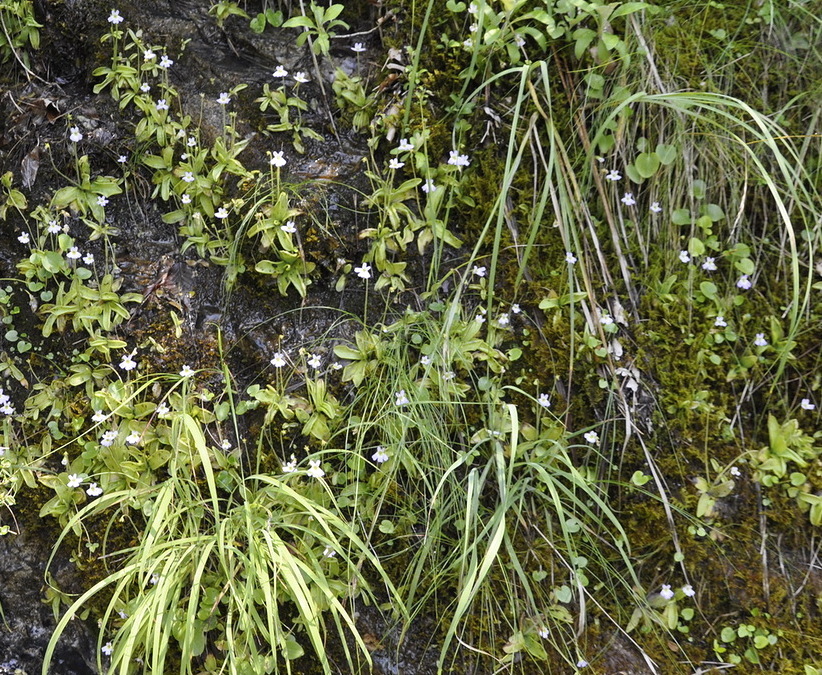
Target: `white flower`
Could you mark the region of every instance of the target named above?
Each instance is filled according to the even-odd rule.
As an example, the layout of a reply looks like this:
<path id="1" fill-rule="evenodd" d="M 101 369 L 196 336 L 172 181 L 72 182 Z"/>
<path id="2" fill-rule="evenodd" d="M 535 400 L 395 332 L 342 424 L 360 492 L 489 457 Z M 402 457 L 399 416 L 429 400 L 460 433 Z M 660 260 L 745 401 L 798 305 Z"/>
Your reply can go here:
<path id="1" fill-rule="evenodd" d="M 163 55 L 160 60 L 159 65 L 162 68 L 166 69 L 173 65 L 174 62 L 167 55 Z"/>
<path id="2" fill-rule="evenodd" d="M 366 51 L 366 49 L 363 43 L 361 42 L 357 42 L 350 48 L 356 53 L 361 53 Z"/>
<path id="3" fill-rule="evenodd" d="M 724 317 L 724 316 L 720 315 L 715 318 L 714 326 L 717 327 L 726 327 L 727 323 Z"/>
<path id="4" fill-rule="evenodd" d="M 309 79 L 305 72 L 299 70 L 294 76 L 295 82 L 300 83 L 308 83 Z"/>
<path id="5" fill-rule="evenodd" d="M 117 437 L 118 433 L 116 430 L 111 430 L 104 432 L 100 440 L 100 445 L 104 447 L 109 447 L 113 445 L 114 441 Z"/>
<path id="6" fill-rule="evenodd" d="M 223 219 L 227 218 L 229 214 L 225 207 L 220 207 L 215 213 L 215 217 L 219 219 Z"/>
<path id="7" fill-rule="evenodd" d="M 322 478 L 325 474 L 324 470 L 320 466 L 320 460 L 310 460 L 310 466 L 306 473 L 307 476 L 319 479 Z"/>
<path id="8" fill-rule="evenodd" d="M 187 193 L 183 193 L 181 196 L 181 200 L 182 204 L 189 204 L 193 201 L 192 200 L 191 196 Z"/>
<path id="9" fill-rule="evenodd" d="M 575 264 L 577 261 L 577 259 L 572 252 L 568 251 L 567 251 L 565 256 L 565 260 L 567 264 Z"/>
<path id="10" fill-rule="evenodd" d="M 469 26 L 469 32 L 474 33 L 478 30 L 479 27 L 478 24 L 474 23 Z"/>
<path id="11" fill-rule="evenodd" d="M 225 105 L 229 104 L 231 102 L 231 98 L 229 96 L 227 92 L 221 92 L 218 98 L 217 99 L 218 104 Z"/>
<path id="12" fill-rule="evenodd" d="M 389 456 L 383 446 L 377 446 L 375 453 L 372 456 L 372 460 L 376 463 L 380 464 L 389 460 Z"/>
<path id="13" fill-rule="evenodd" d="M 472 39 L 470 37 L 463 41 L 463 46 L 467 49 L 472 49 L 474 44 Z"/>
<path id="14" fill-rule="evenodd" d="M 8 446 L 0 446 L 0 457 L 3 457 L 9 449 Z M 68 463 L 68 459 L 65 455 L 62 462 L 65 467 Z"/>
<path id="15" fill-rule="evenodd" d="M 397 406 L 401 406 L 409 404 L 410 402 L 408 398 L 404 389 L 402 389 L 394 394 L 396 399 L 395 403 Z"/>
<path id="16" fill-rule="evenodd" d="M 276 168 L 280 168 L 286 165 L 287 161 L 284 157 L 284 151 L 274 151 L 270 160 L 270 164 Z"/>
<path id="17" fill-rule="evenodd" d="M 474 266 L 472 272 L 475 276 L 481 277 L 485 277 L 487 273 L 486 267 L 482 266 Z"/>
<path id="18" fill-rule="evenodd" d="M 143 54 L 144 60 L 148 61 L 153 59 L 156 58 L 156 54 L 150 49 L 146 49 Z"/>
<path id="19" fill-rule="evenodd" d="M 625 193 L 620 201 L 627 206 L 631 206 L 636 204 L 635 200 L 632 193 Z"/>
<path id="20" fill-rule="evenodd" d="M 103 195 L 101 195 L 97 197 L 97 204 L 103 207 L 105 207 L 109 202 L 109 200 Z"/>
<path id="21" fill-rule="evenodd" d="M 76 260 L 81 258 L 82 254 L 76 246 L 72 246 L 66 254 L 66 258 L 72 260 Z"/>
<path id="22" fill-rule="evenodd" d="M 729 470 L 730 474 L 735 477 L 739 477 L 741 474 L 741 472 L 738 467 L 734 466 L 732 466 Z"/>
<path id="23" fill-rule="evenodd" d="M 293 234 L 297 232 L 296 226 L 294 222 L 289 220 L 285 224 L 281 226 L 281 230 L 286 233 Z"/>
<path id="24" fill-rule="evenodd" d="M 706 271 L 717 271 L 717 266 L 713 257 L 706 257 L 705 261 L 701 264 L 702 269 Z"/>
<path id="25" fill-rule="evenodd" d="M 149 84 L 145 82 L 141 84 L 140 89 L 143 93 L 147 93 L 149 92 L 151 88 Z"/>
<path id="26" fill-rule="evenodd" d="M 450 150 L 448 164 L 459 167 L 466 167 L 470 165 L 470 160 L 468 155 L 463 154 L 459 154 L 457 150 Z"/>
<path id="27" fill-rule="evenodd" d="M 336 556 L 336 551 L 330 547 L 326 546 L 324 549 L 323 553 L 323 557 L 330 558 L 332 558 Z"/>
<path id="28" fill-rule="evenodd" d="M 686 264 L 690 262 L 691 260 L 690 256 L 687 250 L 681 250 L 679 254 L 679 259 L 681 262 Z"/>
<path id="29" fill-rule="evenodd" d="M 197 143 L 196 138 L 193 136 L 189 136 L 187 140 L 187 146 L 190 147 L 195 147 Z"/>
<path id="30" fill-rule="evenodd" d="M 486 321 L 485 316 L 482 313 L 478 314 L 474 317 L 474 321 L 475 321 L 481 324 L 485 322 Z"/>
<path id="31" fill-rule="evenodd" d="M 69 137 L 71 141 L 75 143 L 79 142 L 83 138 L 83 134 L 78 130 L 80 129 L 76 126 L 70 128 L 70 135 Z"/>
<path id="32" fill-rule="evenodd" d="M 584 668 L 588 666 L 589 664 L 586 660 L 582 659 L 580 659 L 576 664 L 577 669 L 578 668 Z"/>
<path id="33" fill-rule="evenodd" d="M 551 405 L 550 399 L 548 393 L 541 393 L 539 396 L 537 401 L 539 405 L 546 409 L 550 407 Z"/>
<path id="34" fill-rule="evenodd" d="M 10 403 L 6 402 L 0 408 L 0 412 L 8 416 L 12 416 L 15 412 L 15 408 Z"/>
<path id="35" fill-rule="evenodd" d="M 141 435 L 137 430 L 133 431 L 126 437 L 125 442 L 130 445 L 135 445 L 139 443 L 141 439 Z"/>
<path id="36" fill-rule="evenodd" d="M 411 151 L 414 149 L 414 145 L 405 138 L 401 138 L 399 143 L 398 150 L 401 151 Z"/>
<path id="37" fill-rule="evenodd" d="M 127 155 L 119 155 L 118 158 L 117 162 L 123 164 L 127 163 L 128 159 Z"/>
<path id="38" fill-rule="evenodd" d="M 498 316 L 497 321 L 498 325 L 504 327 L 509 325 L 510 321 L 509 315 L 506 313 L 502 313 Z"/>
<path id="39" fill-rule="evenodd" d="M 742 275 L 738 280 L 736 284 L 738 288 L 745 290 L 751 289 L 752 284 L 747 275 Z"/>
<path id="40" fill-rule="evenodd" d="M 78 474 L 70 474 L 68 478 L 68 482 L 67 484 L 69 488 L 76 488 L 82 486 L 82 476 Z"/>
<path id="41" fill-rule="evenodd" d="M 764 336 L 764 333 L 757 333 L 754 340 L 753 344 L 759 347 L 763 347 L 768 345 L 768 343 Z"/>
<path id="42" fill-rule="evenodd" d="M 681 588 L 682 591 L 685 596 L 690 597 L 694 597 L 695 595 L 695 591 L 691 585 L 687 584 Z"/>
<path id="43" fill-rule="evenodd" d="M 320 368 L 322 364 L 322 360 L 320 354 L 309 354 L 309 357 L 307 361 L 309 367 L 316 369 Z"/>
<path id="44" fill-rule="evenodd" d="M 666 600 L 671 600 L 674 596 L 674 592 L 671 588 L 671 586 L 667 584 L 663 584 L 660 593 L 661 597 Z"/>
<path id="45" fill-rule="evenodd" d="M 89 496 L 94 497 L 100 496 L 103 492 L 103 489 L 96 484 L 98 483 L 92 482 L 87 489 L 86 492 Z"/>
<path id="46" fill-rule="evenodd" d="M 226 451 L 230 450 L 232 446 L 230 441 L 227 439 L 223 439 L 220 444 L 220 446 L 222 450 Z"/>
<path id="47" fill-rule="evenodd" d="M 27 232 L 22 232 L 17 238 L 20 243 L 24 244 L 28 244 L 30 241 L 30 236 Z"/>
<path id="48" fill-rule="evenodd" d="M 396 170 L 401 168 L 404 167 L 405 163 L 401 161 L 395 157 L 396 158 L 392 158 L 389 162 L 389 168 L 393 170 Z"/>
<path id="49" fill-rule="evenodd" d="M 296 471 L 297 463 L 296 459 L 294 454 L 292 454 L 289 462 L 283 465 L 282 469 L 283 473 L 292 473 Z"/>
<path id="50" fill-rule="evenodd" d="M 179 376 L 183 378 L 187 378 L 193 376 L 196 372 L 186 363 L 179 372 Z"/>
<path id="51" fill-rule="evenodd" d="M 600 440 L 597 432 L 592 430 L 593 431 L 586 432 L 583 437 L 589 443 L 593 445 L 598 444 Z"/>
<path id="52" fill-rule="evenodd" d="M 51 220 L 48 224 L 47 231 L 50 234 L 56 234 L 60 233 L 62 229 L 60 225 L 55 220 Z"/>
<path id="53" fill-rule="evenodd" d="M 153 573 L 149 580 L 150 584 L 155 585 L 159 582 L 161 578 L 160 575 L 155 573 L 154 575 Z"/>
<path id="54" fill-rule="evenodd" d="M 515 303 L 511 305 L 511 310 L 514 314 L 518 314 L 521 312 L 521 308 L 519 304 Z"/>
<path id="55" fill-rule="evenodd" d="M 660 203 L 655 201 L 650 205 L 649 210 L 653 213 L 658 213 L 662 211 L 662 207 L 658 204 Z"/>
<path id="56" fill-rule="evenodd" d="M 355 267 L 354 270 L 358 277 L 363 279 L 367 279 L 371 278 L 371 267 L 368 263 L 364 262 L 359 267 Z"/>
<path id="57" fill-rule="evenodd" d="M 433 180 L 429 178 L 421 185 L 421 189 L 427 194 L 436 191 L 437 187 L 433 181 Z"/>
<path id="58" fill-rule="evenodd" d="M 107 416 L 105 412 L 97 410 L 93 415 L 91 419 L 95 423 L 100 423 L 106 420 Z"/>
<path id="59" fill-rule="evenodd" d="M 195 181 L 195 178 L 192 172 L 188 171 L 183 173 L 182 180 L 185 182 L 190 183 Z"/>
<path id="60" fill-rule="evenodd" d="M 104 655 L 110 656 L 113 652 L 113 646 L 111 642 L 107 642 L 102 648 L 101 650 Z"/>
<path id="61" fill-rule="evenodd" d="M 68 456 L 63 454 L 63 458 L 61 460 L 61 464 L 64 466 L 68 466 L 69 462 Z M 0 457 L 1 457 L 6 454 L 5 453 L 8 448 L 4 446 L 0 446 Z"/>
<path id="62" fill-rule="evenodd" d="M 288 72 L 282 65 L 278 65 L 275 70 L 272 74 L 272 77 L 277 78 L 283 78 L 287 76 Z"/>
<path id="63" fill-rule="evenodd" d="M 155 411 L 158 416 L 162 418 L 166 416 L 170 413 L 170 409 L 164 400 L 157 406 Z"/>
<path id="64" fill-rule="evenodd" d="M 118 9 L 112 9 L 110 14 L 107 20 L 110 24 L 116 25 L 120 23 L 124 20 L 120 13 Z"/>
<path id="65" fill-rule="evenodd" d="M 137 363 L 133 359 L 133 353 L 123 356 L 121 361 L 119 365 L 120 368 L 126 371 L 130 371 L 137 367 Z"/>
<path id="66" fill-rule="evenodd" d="M 431 365 L 432 361 L 431 357 L 427 355 L 423 355 L 420 359 L 420 363 L 422 366 L 426 366 Z"/>
<path id="67" fill-rule="evenodd" d="M 471 2 L 468 7 L 468 13 L 474 15 L 476 15 L 478 11 L 478 6 L 473 2 Z"/>
<path id="68" fill-rule="evenodd" d="M 287 363 L 285 356 L 283 352 L 278 351 L 274 355 L 270 360 L 271 365 L 276 368 L 280 368 L 284 367 Z"/>
<path id="69" fill-rule="evenodd" d="M 600 317 L 600 323 L 605 326 L 613 324 L 614 322 L 613 318 L 610 315 L 606 314 Z"/>
<path id="70" fill-rule="evenodd" d="M 800 407 L 805 410 L 814 410 L 816 406 L 807 398 L 803 398 L 800 403 Z"/>
<path id="71" fill-rule="evenodd" d="M 448 382 L 448 381 L 452 381 L 456 376 L 455 372 L 448 370 L 450 371 L 445 371 L 442 376 L 443 381 Z"/>
<path id="72" fill-rule="evenodd" d="M 159 99 L 156 103 L 156 109 L 159 111 L 165 110 L 169 110 L 169 107 L 166 101 L 166 99 Z"/>
<path id="73" fill-rule="evenodd" d="M 615 182 L 620 180 L 622 177 L 620 173 L 615 169 L 611 169 L 606 175 L 604 179 Z"/>
<path id="74" fill-rule="evenodd" d="M 548 628 L 544 626 L 543 626 L 539 629 L 538 633 L 541 638 L 546 639 L 549 637 L 550 633 Z"/>

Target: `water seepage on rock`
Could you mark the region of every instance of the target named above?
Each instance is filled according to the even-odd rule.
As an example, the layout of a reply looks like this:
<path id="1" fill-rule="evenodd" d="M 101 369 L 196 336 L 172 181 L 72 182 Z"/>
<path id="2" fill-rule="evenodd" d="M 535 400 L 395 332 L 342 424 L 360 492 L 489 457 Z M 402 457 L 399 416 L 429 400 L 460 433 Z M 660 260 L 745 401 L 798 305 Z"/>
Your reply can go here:
<path id="1" fill-rule="evenodd" d="M 0 538 L 0 604 L 6 621 L 0 625 L 0 675 L 37 675 L 41 671 L 45 650 L 56 624 L 51 607 L 43 603 L 45 559 L 43 553 L 43 543 L 35 538 L 10 534 Z M 53 658 L 51 672 L 60 675 L 93 675 L 97 672 L 94 659 L 96 641 L 88 627 L 79 621 L 74 621 L 65 631 Z M 71 567 L 67 560 L 53 565 L 52 573 L 59 581 Z"/>

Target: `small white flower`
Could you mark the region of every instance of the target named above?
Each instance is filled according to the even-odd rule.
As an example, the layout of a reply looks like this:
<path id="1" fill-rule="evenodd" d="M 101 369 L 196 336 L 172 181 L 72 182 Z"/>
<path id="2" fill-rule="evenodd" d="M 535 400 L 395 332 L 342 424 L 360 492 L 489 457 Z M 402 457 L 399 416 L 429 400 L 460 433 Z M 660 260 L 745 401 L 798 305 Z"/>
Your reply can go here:
<path id="1" fill-rule="evenodd" d="M 434 192 L 437 188 L 433 180 L 429 178 L 421 185 L 421 189 L 427 194 Z"/>
<path id="2" fill-rule="evenodd" d="M 482 266 L 474 266 L 472 271 L 473 275 L 480 277 L 485 277 L 487 273 L 486 267 Z"/>
<path id="3" fill-rule="evenodd" d="M 336 551 L 330 547 L 326 546 L 324 549 L 323 553 L 323 557 L 328 558 L 332 558 L 336 556 Z"/>
<path id="4" fill-rule="evenodd" d="M 625 193 L 620 201 L 627 206 L 632 206 L 636 204 L 635 200 L 632 193 Z"/>
<path id="5" fill-rule="evenodd" d="M 681 262 L 686 264 L 690 263 L 691 259 L 689 254 L 687 250 L 681 250 L 678 257 Z"/>
<path id="6" fill-rule="evenodd" d="M 148 93 L 151 89 L 150 85 L 146 82 L 145 82 L 141 84 L 140 89 L 143 93 Z"/>
<path id="7" fill-rule="evenodd" d="M 130 445 L 135 445 L 139 443 L 142 436 L 137 430 L 133 431 L 126 437 L 125 442 Z"/>
<path id="8" fill-rule="evenodd" d="M 805 410 L 814 410 L 816 406 L 807 398 L 803 398 L 800 403 L 800 407 Z"/>
<path id="9" fill-rule="evenodd" d="M 192 172 L 188 171 L 183 173 L 182 180 L 185 182 L 190 183 L 195 181 L 195 178 Z"/>
<path id="10" fill-rule="evenodd" d="M 615 182 L 620 180 L 623 176 L 615 169 L 611 169 L 606 175 L 604 179 Z"/>
<path id="11" fill-rule="evenodd" d="M 605 314 L 600 317 L 600 323 L 605 326 L 613 324 L 614 322 L 613 318 L 609 315 Z"/>
<path id="12" fill-rule="evenodd" d="M 399 160 L 398 158 L 394 157 L 389 162 L 389 169 L 396 170 L 404 167 L 405 163 Z"/>
<path id="13" fill-rule="evenodd" d="M 286 366 L 287 362 L 285 356 L 283 352 L 278 351 L 274 355 L 270 360 L 271 365 L 277 368 L 281 368 Z"/>
<path id="14" fill-rule="evenodd" d="M 661 597 L 666 600 L 670 600 L 675 596 L 674 592 L 671 588 L 671 586 L 667 584 L 663 584 L 660 593 Z"/>
<path id="15" fill-rule="evenodd" d="M 227 439 L 223 439 L 220 444 L 221 449 L 225 451 L 229 451 L 232 447 L 231 442 Z"/>
<path id="16" fill-rule="evenodd" d="M 711 257 L 706 257 L 705 261 L 701 264 L 702 269 L 706 271 L 717 271 L 717 266 L 715 263 L 715 258 Z"/>
<path id="17" fill-rule="evenodd" d="M 143 54 L 144 60 L 148 61 L 153 59 L 156 58 L 156 54 L 150 49 L 146 49 Z"/>
<path id="18" fill-rule="evenodd" d="M 62 466 L 68 466 L 69 463 L 69 459 L 67 455 L 63 455 L 63 457 L 61 461 Z M 6 451 L 9 449 L 5 446 L 0 446 L 0 457 L 4 456 Z"/>
<path id="19" fill-rule="evenodd" d="M 732 466 L 729 470 L 730 474 L 735 477 L 739 477 L 741 474 L 741 472 L 738 467 L 734 466 Z"/>
<path id="20" fill-rule="evenodd" d="M 685 584 L 681 589 L 684 595 L 688 597 L 694 597 L 695 595 L 695 591 L 693 588 L 690 584 Z"/>
<path id="21" fill-rule="evenodd" d="M 92 482 L 87 489 L 86 492 L 89 496 L 94 497 L 100 496 L 103 492 L 103 489 L 96 484 L 98 483 Z"/>
<path id="22" fill-rule="evenodd" d="M 270 160 L 270 164 L 277 168 L 281 168 L 286 165 L 287 161 L 284 157 L 284 151 L 274 151 Z"/>
<path id="23" fill-rule="evenodd" d="M 295 473 L 297 466 L 297 462 L 294 454 L 292 454 L 289 462 L 283 465 L 282 469 L 283 473 Z"/>
<path id="24" fill-rule="evenodd" d="M 357 42 L 350 48 L 356 53 L 362 53 L 366 51 L 366 49 L 363 43 L 361 42 Z"/>
<path id="25" fill-rule="evenodd" d="M 583 437 L 590 444 L 594 445 L 599 444 L 600 439 L 597 432 L 592 430 L 593 431 L 586 432 Z"/>
<path id="26" fill-rule="evenodd" d="M 309 367 L 316 369 L 320 368 L 322 364 L 322 360 L 320 354 L 309 354 L 309 357 L 307 361 Z"/>
<path id="27" fill-rule="evenodd" d="M 215 217 L 219 219 L 225 219 L 229 216 L 229 212 L 227 211 L 225 207 L 220 207 L 215 213 Z"/>
<path id="28" fill-rule="evenodd" d="M 281 226 L 281 230 L 286 233 L 293 234 L 297 232 L 296 226 L 294 222 L 289 220 L 285 224 Z"/>
<path id="29" fill-rule="evenodd" d="M 473 49 L 474 42 L 473 41 L 470 37 L 463 41 L 463 46 L 467 49 Z"/>
<path id="30" fill-rule="evenodd" d="M 114 441 L 117 437 L 118 433 L 116 430 L 111 430 L 104 432 L 100 440 L 100 445 L 104 447 L 109 447 L 113 445 Z"/>
<path id="31" fill-rule="evenodd" d="M 133 359 L 133 353 L 123 356 L 121 361 L 119 365 L 120 368 L 126 371 L 131 371 L 137 367 L 137 363 Z"/>
<path id="32" fill-rule="evenodd" d="M 764 333 L 757 333 L 754 340 L 754 345 L 761 347 L 767 346 L 769 344 L 765 338 Z"/>
<path id="33" fill-rule="evenodd" d="M 375 453 L 372 456 L 372 460 L 376 463 L 380 464 L 389 460 L 389 456 L 383 446 L 377 446 Z"/>
<path id="34" fill-rule="evenodd" d="M 158 584 L 161 578 L 160 575 L 155 573 L 150 577 L 149 581 L 151 585 L 155 585 Z"/>
<path id="35" fill-rule="evenodd" d="M 30 241 L 30 236 L 27 232 L 22 232 L 17 238 L 20 243 L 24 244 L 28 244 Z"/>
<path id="36" fill-rule="evenodd" d="M 538 633 L 541 638 L 546 639 L 549 637 L 550 633 L 548 628 L 544 626 L 543 626 L 539 629 Z"/>
<path id="37" fill-rule="evenodd" d="M 0 408 L 0 412 L 8 416 L 12 416 L 15 412 L 15 408 L 10 403 L 6 402 Z"/>
<path id="38" fill-rule="evenodd" d="M 60 225 L 55 220 L 51 220 L 48 224 L 47 231 L 50 234 L 56 234 L 60 233 L 62 229 Z"/>
<path id="39" fill-rule="evenodd" d="M 309 79 L 305 72 L 299 70 L 294 76 L 295 82 L 300 83 L 308 83 Z"/>
<path id="40" fill-rule="evenodd" d="M 550 398 L 547 393 L 541 393 L 539 396 L 537 401 L 539 405 L 546 409 L 551 406 Z"/>
<path id="41" fill-rule="evenodd" d="M 222 105 L 226 105 L 230 103 L 231 102 L 231 98 L 229 96 L 227 92 L 221 92 L 218 98 L 217 99 L 218 104 Z"/>
<path id="42" fill-rule="evenodd" d="M 420 363 L 422 366 L 426 366 L 431 365 L 432 361 L 431 357 L 427 355 L 423 355 L 420 359 Z"/>
<path id="43" fill-rule="evenodd" d="M 76 246 L 72 246 L 66 254 L 66 257 L 71 260 L 76 260 L 81 258 L 82 254 Z"/>
<path id="44" fill-rule="evenodd" d="M 190 147 L 195 147 L 197 143 L 196 138 L 193 136 L 189 136 L 187 140 L 187 146 Z"/>
<path id="45" fill-rule="evenodd" d="M 445 371 L 442 376 L 443 381 L 447 382 L 452 380 L 455 379 L 456 375 L 454 372 L 449 370 L 450 371 Z"/>
<path id="46" fill-rule="evenodd" d="M 577 669 L 578 668 L 584 668 L 588 666 L 589 664 L 586 660 L 582 659 L 580 659 L 576 664 Z"/>
<path id="47" fill-rule="evenodd" d="M 449 153 L 449 157 L 448 164 L 459 167 L 466 167 L 470 165 L 470 160 L 468 156 L 469 155 L 461 154 L 456 150 L 451 150 Z"/>
<path id="48" fill-rule="evenodd" d="M 478 11 L 478 6 L 473 2 L 471 2 L 468 7 L 468 13 L 474 15 L 476 15 Z"/>
<path id="49" fill-rule="evenodd" d="M 8 446 L 0 446 L 0 457 L 3 457 L 9 449 Z M 64 455 L 62 462 L 63 466 L 66 466 L 68 463 L 68 458 Z"/>
<path id="50" fill-rule="evenodd" d="M 469 26 L 469 32 L 474 33 L 478 30 L 479 27 L 478 24 L 474 23 Z"/>
<path id="51" fill-rule="evenodd" d="M 565 256 L 565 260 L 567 264 L 575 264 L 577 261 L 577 259 L 572 252 L 568 251 L 567 251 Z"/>
<path id="52" fill-rule="evenodd" d="M 118 9 L 112 9 L 110 14 L 107 20 L 110 24 L 116 25 L 120 23 L 124 20 L 120 13 Z"/>
<path id="53" fill-rule="evenodd" d="M 169 106 L 165 99 L 160 99 L 156 102 L 156 106 L 155 106 L 158 111 L 169 110 Z"/>
<path id="54" fill-rule="evenodd" d="M 287 76 L 288 72 L 282 65 L 278 65 L 275 70 L 272 74 L 272 77 L 277 78 L 283 78 Z"/>
<path id="55" fill-rule="evenodd" d="M 736 284 L 739 289 L 748 290 L 752 287 L 752 283 L 749 279 L 748 275 L 742 275 L 738 280 Z"/>
<path id="56" fill-rule="evenodd" d="M 521 312 L 521 308 L 519 304 L 515 303 L 511 305 L 511 312 L 515 314 L 519 314 Z"/>
<path id="57" fill-rule="evenodd" d="M 410 402 L 408 398 L 404 389 L 402 389 L 394 394 L 396 399 L 395 403 L 397 406 L 401 406 L 409 404 Z"/>
<path id="58" fill-rule="evenodd" d="M 320 464 L 321 464 L 320 460 L 310 460 L 310 466 L 306 473 L 307 476 L 319 479 L 323 477 L 325 474 L 324 470 L 321 468 Z"/>
<path id="59" fill-rule="evenodd" d="M 68 482 L 67 484 L 69 488 L 76 488 L 82 486 L 82 476 L 78 474 L 70 474 L 68 478 Z"/>
<path id="60" fill-rule="evenodd" d="M 658 213 L 662 211 L 662 207 L 658 204 L 660 203 L 655 201 L 650 205 L 649 210 L 653 213 Z"/>
<path id="61" fill-rule="evenodd" d="M 480 324 L 485 323 L 486 319 L 484 315 L 482 313 L 478 314 L 474 317 L 474 321 L 475 321 Z"/>
<path id="62" fill-rule="evenodd" d="M 102 648 L 101 650 L 104 655 L 109 656 L 113 653 L 113 646 L 111 642 L 107 642 Z"/>
<path id="63" fill-rule="evenodd" d="M 715 318 L 714 326 L 717 327 L 726 327 L 727 323 L 724 317 L 724 316 L 720 315 Z"/>
<path id="64" fill-rule="evenodd" d="M 183 378 L 188 378 L 193 376 L 196 372 L 186 363 L 179 372 L 179 376 Z"/>
<path id="65" fill-rule="evenodd" d="M 499 326 L 504 327 L 508 326 L 510 323 L 510 316 L 506 313 L 502 313 L 497 317 L 497 322 Z"/>
<path id="66" fill-rule="evenodd" d="M 70 135 L 69 137 L 71 141 L 75 143 L 79 142 L 83 138 L 83 134 L 78 130 L 80 129 L 76 126 L 70 128 Z"/>
<path id="67" fill-rule="evenodd" d="M 128 158 L 127 155 L 119 155 L 118 158 L 118 163 L 124 164 L 128 162 Z"/>
<path id="68" fill-rule="evenodd" d="M 170 409 L 164 400 L 157 406 L 155 411 L 159 418 L 163 418 L 170 414 Z"/>
<path id="69" fill-rule="evenodd" d="M 363 279 L 367 279 L 371 278 L 371 267 L 368 263 L 364 262 L 359 267 L 355 267 L 354 270 L 358 277 Z"/>
<path id="70" fill-rule="evenodd" d="M 187 193 L 183 193 L 181 196 L 181 200 L 182 204 L 189 204 L 193 201 L 192 200 L 191 196 Z"/>
<path id="71" fill-rule="evenodd" d="M 515 33 L 514 38 L 515 43 L 519 48 L 523 47 L 526 43 L 525 39 L 524 38 L 521 34 L 517 33 Z"/>
<path id="72" fill-rule="evenodd" d="M 109 202 L 109 200 L 103 195 L 101 195 L 97 197 L 97 204 L 103 207 L 105 207 Z"/>
<path id="73" fill-rule="evenodd" d="M 163 55 L 160 60 L 159 65 L 162 68 L 166 69 L 172 66 L 174 62 L 167 55 Z"/>
<path id="74" fill-rule="evenodd" d="M 95 411 L 91 418 L 94 423 L 100 423 L 106 420 L 107 416 L 105 412 L 101 411 Z"/>
<path id="75" fill-rule="evenodd" d="M 411 151 L 414 149 L 414 145 L 405 138 L 401 138 L 399 143 L 398 150 L 401 151 Z"/>

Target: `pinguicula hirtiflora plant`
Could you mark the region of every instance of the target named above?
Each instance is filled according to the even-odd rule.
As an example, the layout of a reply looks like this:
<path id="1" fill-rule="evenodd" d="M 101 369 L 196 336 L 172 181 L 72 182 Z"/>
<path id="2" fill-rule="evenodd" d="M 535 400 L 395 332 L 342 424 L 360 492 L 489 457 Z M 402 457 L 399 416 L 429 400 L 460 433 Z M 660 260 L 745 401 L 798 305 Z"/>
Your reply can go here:
<path id="1" fill-rule="evenodd" d="M 696 15 L 640 2 L 449 2 L 440 13 L 434 1 L 380 18 L 381 31 L 362 29 L 344 5 L 308 5 L 288 19 L 266 7 L 252 20 L 237 3 L 219 2 L 210 10 L 219 30 L 248 18 L 255 33 L 271 25 L 293 28 L 301 65 L 278 63 L 258 82 L 219 82 L 201 98 L 216 124 L 201 127 L 176 79 L 186 58 L 183 46 L 155 44 L 114 8 L 102 39 L 112 60 L 94 71 L 94 93 L 109 92 L 134 125 L 119 171 L 104 169 L 84 118 L 66 119 L 66 181 L 36 204 L 10 171 L 0 179 L 0 219 L 11 226 L 16 265 L 0 283 L 0 508 L 11 514 L 21 489 L 40 490 L 39 514 L 63 526 L 58 542 L 95 580 L 71 596 L 48 577 L 47 597 L 58 620 L 43 672 L 74 617 L 96 619 L 98 668 L 112 672 L 253 673 L 318 671 L 369 672 L 372 648 L 356 619 L 363 605 L 377 605 L 390 626 L 377 649 L 398 650 L 426 622 L 437 624 L 431 669 L 513 673 L 611 671 L 614 639 L 650 672 L 750 664 L 775 670 L 811 672 L 814 654 L 786 638 L 822 639 L 807 588 L 822 512 L 818 433 L 819 244 L 818 113 L 811 97 L 773 84 L 766 72 L 796 71 L 800 88 L 822 71 L 817 45 L 822 22 L 790 6 L 810 22 L 804 26 L 775 1 L 744 13 L 707 4 Z M 269 335 L 256 355 L 233 326 L 187 362 L 178 343 L 130 329 L 149 297 L 129 291 L 118 266 L 116 214 L 142 192 L 178 230 L 180 256 L 220 267 L 223 294 L 275 290 L 283 313 L 245 332 L 300 321 L 321 288 L 341 294 L 329 329 L 298 344 L 289 335 Z M 351 190 L 350 221 L 318 206 L 320 191 L 303 167 L 331 137 L 362 145 L 362 176 Z M 260 110 L 256 156 L 241 117 L 246 87 Z M 762 62 L 761 87 L 745 86 L 753 52 Z M 791 599 L 789 613 L 775 611 L 765 588 Z M 20 21 L 6 37 L 20 60 Z M 312 127 L 321 108 L 331 115 L 327 128 Z M 317 239 L 325 246 L 335 257 L 319 261 Z M 20 18 L 20 3 L 0 15 Z"/>

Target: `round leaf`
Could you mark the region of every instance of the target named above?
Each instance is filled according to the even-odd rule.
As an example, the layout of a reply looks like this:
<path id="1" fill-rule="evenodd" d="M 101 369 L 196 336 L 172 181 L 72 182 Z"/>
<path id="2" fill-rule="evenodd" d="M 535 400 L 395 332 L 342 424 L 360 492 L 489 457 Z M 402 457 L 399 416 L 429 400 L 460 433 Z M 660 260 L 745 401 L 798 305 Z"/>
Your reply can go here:
<path id="1" fill-rule="evenodd" d="M 640 153 L 635 160 L 635 167 L 637 171 L 643 178 L 650 178 L 655 174 L 659 168 L 660 164 L 659 156 L 655 153 Z"/>

